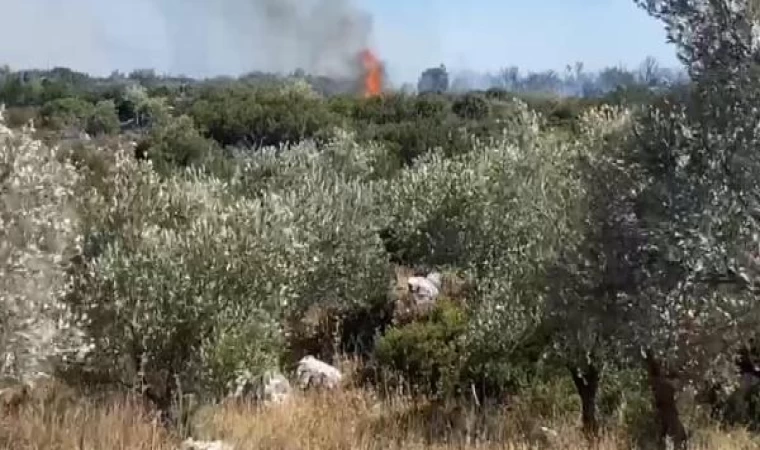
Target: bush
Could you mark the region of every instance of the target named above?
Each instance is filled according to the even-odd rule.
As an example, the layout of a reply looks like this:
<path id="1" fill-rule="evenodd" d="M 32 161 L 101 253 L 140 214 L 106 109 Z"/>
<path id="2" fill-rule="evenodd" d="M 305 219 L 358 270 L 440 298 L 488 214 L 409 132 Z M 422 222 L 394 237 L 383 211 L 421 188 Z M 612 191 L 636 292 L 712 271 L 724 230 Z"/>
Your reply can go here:
<path id="1" fill-rule="evenodd" d="M 102 100 L 96 104 L 94 108 L 86 119 L 85 131 L 89 134 L 93 135 L 110 134 L 114 134 L 118 132 L 120 128 L 120 123 L 115 103 L 111 100 Z"/>
<path id="2" fill-rule="evenodd" d="M 267 89 L 260 89 L 239 85 L 231 87 L 203 90 L 187 112 L 205 134 L 222 145 L 239 145 L 260 147 L 277 146 L 284 144 L 294 144 L 306 139 L 321 139 L 329 137 L 333 126 L 340 124 L 327 108 L 327 103 L 312 93 L 299 88 Z"/>
<path id="3" fill-rule="evenodd" d="M 164 121 L 157 123 L 153 126 L 147 139 L 139 144 L 142 152 L 146 153 L 148 158 L 153 162 L 153 166 L 161 173 L 167 173 L 174 169 L 198 166 L 207 161 L 216 153 L 221 153 L 221 149 L 216 146 L 214 142 L 203 137 L 195 127 L 191 118 L 185 115 L 175 118 L 168 118 Z"/>
<path id="4" fill-rule="evenodd" d="M 67 97 L 49 101 L 43 105 L 40 111 L 40 115 L 44 126 L 56 129 L 62 129 L 68 127 L 75 127 L 80 129 L 84 129 L 89 118 L 93 115 L 94 109 L 92 104 L 82 99 L 75 97 Z"/>
<path id="5" fill-rule="evenodd" d="M 312 141 L 281 150 L 270 148 L 240 156 L 240 175 L 232 184 L 233 189 L 250 198 L 267 198 L 287 206 L 288 216 L 282 216 L 283 232 L 291 236 L 296 246 L 281 251 L 291 253 L 287 258 L 293 265 L 293 300 L 288 307 L 289 325 L 296 326 L 308 315 L 320 311 L 354 322 L 351 326 L 360 335 L 374 330 L 364 330 L 354 321 L 358 317 L 368 317 L 367 326 L 373 328 L 378 324 L 364 313 L 371 310 L 383 310 L 390 274 L 387 255 L 377 233 L 385 221 L 378 197 L 385 184 L 374 180 L 382 169 L 384 148 L 376 146 L 358 146 L 350 134 L 340 134 L 320 149 Z M 310 340 L 308 336 L 316 337 L 317 330 L 296 330 L 291 336 Z M 323 348 L 328 345 L 323 342 L 312 346 Z"/>
<path id="6" fill-rule="evenodd" d="M 38 121 L 40 107 L 10 107 L 5 110 L 4 119 L 7 126 L 11 128 L 19 128 L 28 125 L 31 120 Z"/>
<path id="7" fill-rule="evenodd" d="M 123 149 L 105 177 L 102 191 L 83 199 L 81 207 L 88 224 L 89 261 L 79 275 L 75 292 L 67 300 L 87 322 L 87 331 L 94 347 L 87 365 L 95 369 L 111 373 L 119 384 L 133 385 L 140 382 L 140 372 L 164 373 L 169 385 L 177 375 L 186 389 L 204 388 L 211 395 L 223 392 L 239 370 L 261 372 L 277 363 L 280 336 L 277 318 L 282 305 L 276 287 L 267 285 L 279 279 L 266 273 L 276 269 L 266 260 L 267 248 L 275 248 L 283 242 L 259 234 L 261 240 L 250 241 L 246 237 L 254 225 L 249 221 L 267 209 L 259 202 L 238 201 L 225 193 L 225 185 L 218 180 L 195 174 L 161 179 L 146 162 L 134 162 Z M 279 232 L 263 228 L 258 233 Z"/>
<path id="8" fill-rule="evenodd" d="M 339 151 L 318 153 L 315 147 L 305 144 L 270 162 L 276 175 L 262 195 L 240 196 L 253 173 L 246 170 L 272 154 L 270 150 L 240 158 L 241 172 L 231 185 L 196 170 L 159 177 L 149 161 L 136 161 L 122 148 L 106 174 L 100 174 L 100 189 L 83 198 L 80 208 L 87 224 L 88 260 L 79 272 L 75 292 L 68 301 L 82 317 L 88 317 L 87 330 L 95 348 L 88 363 L 114 375 L 119 383 L 132 384 L 140 380 L 140 371 L 163 373 L 163 378 L 178 376 L 186 389 L 200 389 L 212 395 L 221 395 L 241 372 L 257 374 L 277 366 L 286 348 L 285 324 L 298 323 L 315 305 L 341 314 L 383 303 L 388 279 L 387 258 L 375 229 L 378 213 L 374 199 L 375 185 L 355 176 L 363 166 L 346 161 L 341 172 L 330 168 Z M 325 158 L 321 164 L 310 164 L 319 155 Z M 361 161 L 368 153 L 359 151 L 354 154 Z"/>
<path id="9" fill-rule="evenodd" d="M 429 316 L 425 319 L 390 329 L 376 343 L 375 354 L 381 371 L 389 375 L 391 384 L 402 384 L 411 389 L 413 394 L 447 398 L 457 394 L 462 388 L 460 381 L 466 350 L 463 346 L 468 317 L 464 310 L 449 300 L 441 298 Z"/>
<path id="10" fill-rule="evenodd" d="M 80 343 L 76 325 L 60 301 L 70 288 L 66 269 L 69 258 L 77 253 L 81 240 L 78 227 L 79 219 L 74 210 L 77 183 L 80 178 L 73 165 L 59 161 L 58 149 L 29 138 L 29 131 L 13 132 L 0 123 L 0 252 L 0 325 L 3 331 L 0 335 L 0 355 L 4 363 L 0 366 L 0 375 L 23 379 L 49 372 L 56 361 L 77 351 Z"/>
<path id="11" fill-rule="evenodd" d="M 456 99 L 452 105 L 452 111 L 458 116 L 463 119 L 474 120 L 484 120 L 489 115 L 489 105 L 487 101 L 480 96 L 473 94 L 466 94 Z"/>
<path id="12" fill-rule="evenodd" d="M 576 208 L 583 193 L 581 181 L 577 173 L 572 144 L 542 130 L 541 120 L 519 103 L 514 106 L 518 113 L 506 127 L 501 140 L 476 144 L 469 153 L 448 159 L 439 153 L 430 154 L 402 172 L 386 191 L 387 210 L 391 220 L 386 232 L 389 247 L 399 249 L 394 258 L 410 266 L 456 267 L 462 269 L 476 287 L 470 300 L 473 310 L 467 333 L 467 359 L 470 376 L 492 393 L 525 381 L 525 377 L 550 341 L 542 327 L 547 271 L 563 249 L 578 240 Z"/>

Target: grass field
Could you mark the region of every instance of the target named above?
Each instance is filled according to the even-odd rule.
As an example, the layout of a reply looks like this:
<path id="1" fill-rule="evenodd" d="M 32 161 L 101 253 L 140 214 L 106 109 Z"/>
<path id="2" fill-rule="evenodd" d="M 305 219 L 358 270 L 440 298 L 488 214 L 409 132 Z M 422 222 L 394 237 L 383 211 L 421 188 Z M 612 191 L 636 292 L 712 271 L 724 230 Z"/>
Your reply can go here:
<path id="1" fill-rule="evenodd" d="M 479 413 L 455 406 L 435 408 L 428 402 L 415 402 L 401 397 L 381 402 L 371 393 L 357 389 L 348 389 L 338 392 L 295 396 L 283 404 L 264 408 L 238 404 L 202 406 L 195 411 L 189 429 L 196 440 L 223 440 L 238 449 L 298 450 L 429 449 L 539 449 L 550 448 L 573 449 L 589 448 L 573 417 L 540 419 L 527 410 L 517 411 L 495 410 Z M 78 397 L 67 389 L 51 385 L 40 389 L 17 411 L 6 411 L 0 423 L 0 449 L 34 449 L 89 450 L 113 449 L 128 450 L 159 450 L 180 448 L 183 436 L 159 426 L 138 402 L 123 397 L 97 401 Z M 760 449 L 760 440 L 741 430 L 726 431 L 705 427 L 693 432 L 692 445 L 694 449 Z M 592 447 L 602 450 L 643 448 L 633 444 L 633 438 L 622 431 L 617 434 L 606 434 Z"/>

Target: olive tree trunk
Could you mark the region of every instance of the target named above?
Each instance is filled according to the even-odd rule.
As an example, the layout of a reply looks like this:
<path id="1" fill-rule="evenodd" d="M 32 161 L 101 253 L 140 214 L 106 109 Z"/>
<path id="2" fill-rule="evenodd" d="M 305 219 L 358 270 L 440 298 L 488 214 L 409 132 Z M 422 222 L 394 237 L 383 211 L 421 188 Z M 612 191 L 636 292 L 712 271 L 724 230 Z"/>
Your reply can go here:
<path id="1" fill-rule="evenodd" d="M 582 411 L 581 415 L 583 431 L 588 437 L 593 438 L 598 437 L 599 425 L 597 414 L 597 396 L 600 378 L 600 370 L 593 364 L 588 364 L 585 368 L 573 367 L 569 367 L 571 375 L 581 401 Z"/>
<path id="2" fill-rule="evenodd" d="M 645 351 L 645 360 L 650 388 L 653 395 L 653 404 L 658 428 L 657 436 L 660 448 L 666 448 L 668 438 L 672 439 L 674 449 L 687 449 L 687 434 L 680 417 L 676 402 L 676 386 L 663 372 L 661 362 L 649 351 Z"/>

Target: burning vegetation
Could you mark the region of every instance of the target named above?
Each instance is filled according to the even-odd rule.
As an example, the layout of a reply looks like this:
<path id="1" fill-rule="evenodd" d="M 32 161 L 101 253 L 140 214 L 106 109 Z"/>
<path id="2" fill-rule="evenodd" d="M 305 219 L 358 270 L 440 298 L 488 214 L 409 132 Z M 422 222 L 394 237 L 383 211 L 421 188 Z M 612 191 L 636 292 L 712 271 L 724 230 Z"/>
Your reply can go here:
<path id="1" fill-rule="evenodd" d="M 378 96 L 382 93 L 383 81 L 383 72 L 381 62 L 371 50 L 366 49 L 361 52 L 361 59 L 363 67 L 363 92 L 365 97 L 373 97 Z"/>

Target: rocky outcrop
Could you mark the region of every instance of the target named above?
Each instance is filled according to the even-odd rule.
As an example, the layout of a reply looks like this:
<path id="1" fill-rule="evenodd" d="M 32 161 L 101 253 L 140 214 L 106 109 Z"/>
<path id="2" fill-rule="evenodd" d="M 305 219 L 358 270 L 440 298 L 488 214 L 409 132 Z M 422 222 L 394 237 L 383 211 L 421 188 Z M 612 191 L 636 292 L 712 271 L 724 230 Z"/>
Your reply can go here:
<path id="1" fill-rule="evenodd" d="M 282 403 L 290 397 L 292 391 L 291 386 L 287 378 L 278 372 L 273 374 L 267 374 L 264 379 L 263 388 L 259 397 L 260 400 L 268 404 L 277 404 Z"/>
<path id="2" fill-rule="evenodd" d="M 407 268 L 398 267 L 396 271 L 396 279 L 394 293 L 394 304 L 393 321 L 398 325 L 402 325 L 423 317 L 433 310 L 439 297 L 445 295 L 443 291 L 443 275 L 438 272 L 431 272 L 424 276 Z"/>
<path id="3" fill-rule="evenodd" d="M 418 306 L 424 305 L 430 303 L 434 303 L 440 294 L 442 278 L 440 273 L 436 272 L 433 272 L 424 277 L 414 276 L 409 278 L 407 282 L 409 292 L 412 296 L 415 305 Z"/>
<path id="4" fill-rule="evenodd" d="M 181 443 L 180 450 L 234 450 L 233 446 L 222 441 L 197 441 L 190 438 Z"/>
<path id="5" fill-rule="evenodd" d="M 297 367 L 296 374 L 299 386 L 303 389 L 312 387 L 328 389 L 335 389 L 339 387 L 342 381 L 342 374 L 338 369 L 310 355 L 300 359 Z"/>
<path id="6" fill-rule="evenodd" d="M 266 404 L 278 404 L 283 402 L 290 397 L 292 391 L 290 383 L 286 377 L 279 372 L 269 371 L 256 378 L 247 373 L 237 378 L 235 390 L 231 397 L 238 400 L 245 399 L 249 399 Z"/>

